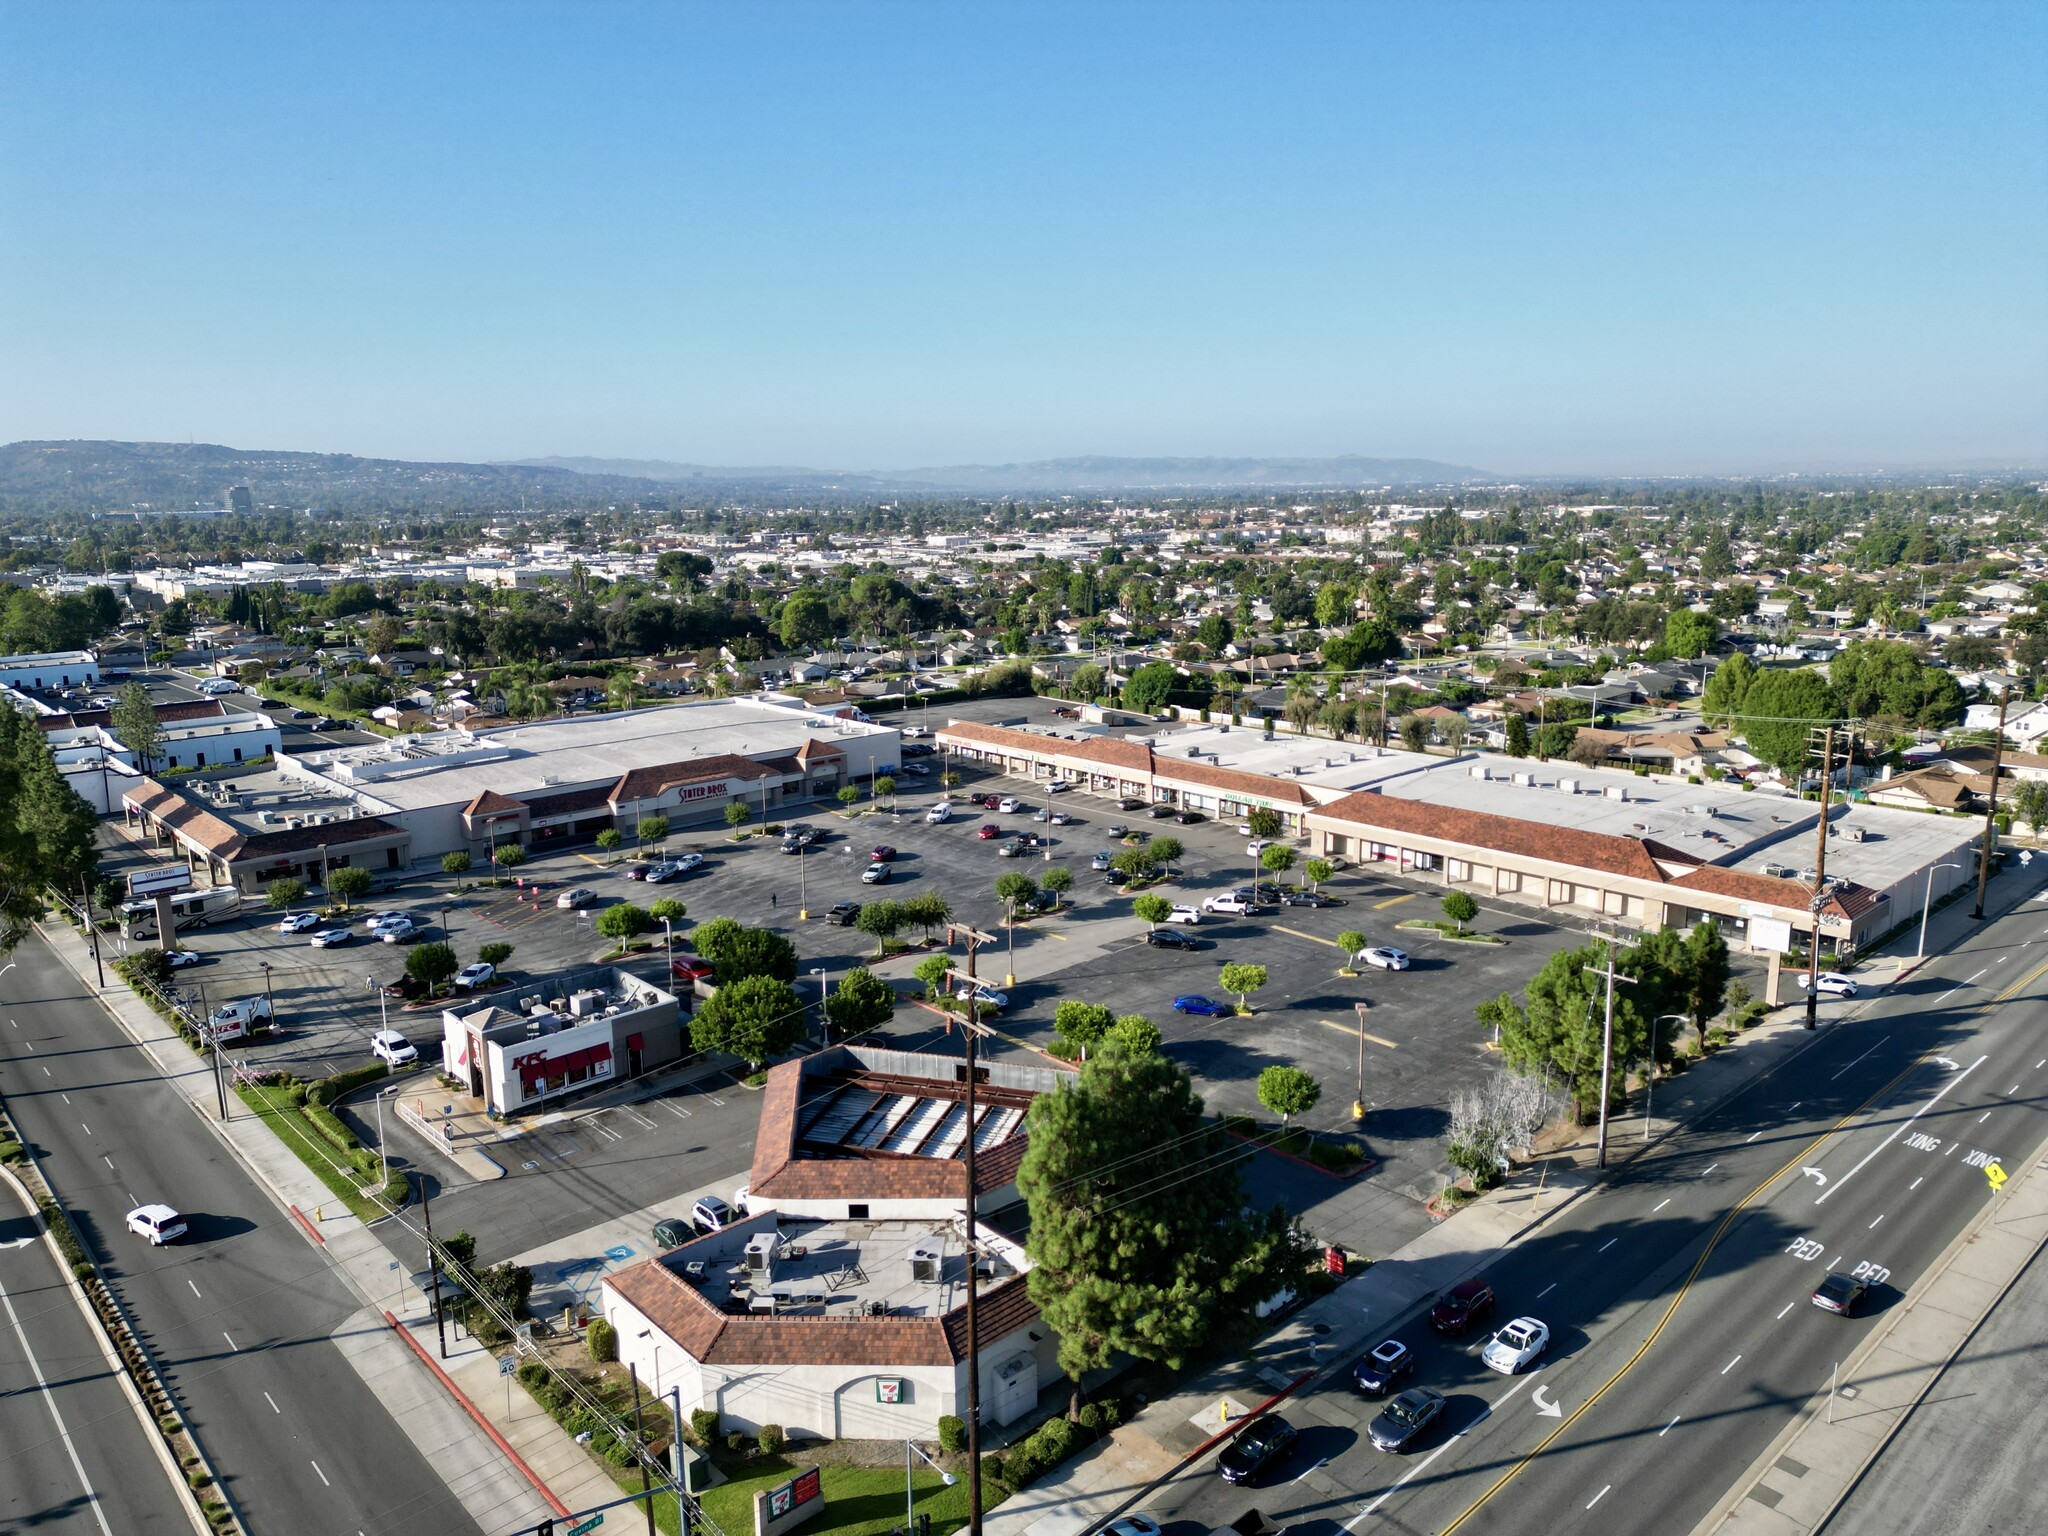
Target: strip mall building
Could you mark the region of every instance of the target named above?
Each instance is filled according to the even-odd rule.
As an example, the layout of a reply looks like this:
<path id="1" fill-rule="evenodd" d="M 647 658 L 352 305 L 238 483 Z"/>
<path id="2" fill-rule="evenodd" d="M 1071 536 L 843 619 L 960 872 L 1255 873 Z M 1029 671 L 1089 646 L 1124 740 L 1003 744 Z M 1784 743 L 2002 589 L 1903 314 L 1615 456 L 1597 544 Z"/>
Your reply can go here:
<path id="1" fill-rule="evenodd" d="M 1796 936 L 1811 933 L 1819 806 L 1787 795 L 1492 755 L 1446 758 L 1224 726 L 1121 736 L 1073 728 L 1052 731 L 951 721 L 936 737 L 948 755 L 1040 784 L 1056 779 L 1104 797 L 1131 797 L 1227 819 L 1264 807 L 1279 813 L 1287 835 L 1340 866 L 1376 865 L 1482 898 L 1538 906 L 1560 921 L 1606 919 L 1644 929 L 1714 920 L 1742 943 L 1758 919 L 1786 924 Z M 1827 844 L 1827 887 L 1818 905 L 1824 946 L 1846 954 L 1865 947 L 1974 874 L 1971 848 L 1980 826 L 1965 819 L 1916 815 L 1854 802 L 1833 807 Z"/>

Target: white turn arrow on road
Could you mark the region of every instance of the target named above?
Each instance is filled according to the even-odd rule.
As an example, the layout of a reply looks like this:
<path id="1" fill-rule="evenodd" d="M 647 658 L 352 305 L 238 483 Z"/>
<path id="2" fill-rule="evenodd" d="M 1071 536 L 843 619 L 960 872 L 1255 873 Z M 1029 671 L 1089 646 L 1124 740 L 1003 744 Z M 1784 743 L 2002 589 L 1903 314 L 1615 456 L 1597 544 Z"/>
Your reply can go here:
<path id="1" fill-rule="evenodd" d="M 1561 1404 L 1555 1401 L 1546 1401 L 1544 1389 L 1539 1385 L 1532 1390 L 1531 1398 L 1540 1416 L 1557 1417 L 1561 1415 Z"/>
<path id="2" fill-rule="evenodd" d="M 1958 1070 L 1960 1065 L 1957 1061 L 1946 1057 L 1939 1056 L 1932 1059 L 1932 1064 L 1952 1070 Z"/>
<path id="3" fill-rule="evenodd" d="M 1825 1186 L 1827 1177 L 1823 1170 L 1815 1166 L 1808 1165 L 1802 1167 L 1800 1171 L 1803 1175 L 1814 1177 L 1818 1185 Z"/>

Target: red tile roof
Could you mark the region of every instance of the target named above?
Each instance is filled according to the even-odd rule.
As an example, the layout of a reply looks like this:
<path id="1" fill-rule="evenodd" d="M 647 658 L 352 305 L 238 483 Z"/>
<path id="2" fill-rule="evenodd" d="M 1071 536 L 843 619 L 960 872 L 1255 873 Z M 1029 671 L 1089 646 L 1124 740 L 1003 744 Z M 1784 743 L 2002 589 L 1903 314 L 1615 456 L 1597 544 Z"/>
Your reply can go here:
<path id="1" fill-rule="evenodd" d="M 1438 806 L 1372 792 L 1357 792 L 1311 812 L 1314 818 L 1431 838 L 1441 841 L 1657 883 L 1667 880 L 1664 865 L 1697 866 L 1702 862 L 1694 856 L 1651 839 L 1614 836 L 1499 815 Z"/>

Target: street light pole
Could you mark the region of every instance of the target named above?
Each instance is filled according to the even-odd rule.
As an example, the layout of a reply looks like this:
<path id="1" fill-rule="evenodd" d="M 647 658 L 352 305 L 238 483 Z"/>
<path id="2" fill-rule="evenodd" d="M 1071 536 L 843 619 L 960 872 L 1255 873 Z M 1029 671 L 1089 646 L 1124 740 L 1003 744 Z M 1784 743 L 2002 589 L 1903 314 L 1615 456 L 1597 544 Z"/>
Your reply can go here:
<path id="1" fill-rule="evenodd" d="M 800 841 L 797 850 L 799 861 L 800 903 L 798 917 L 799 921 L 808 921 L 807 886 L 804 864 L 806 845 Z"/>
<path id="2" fill-rule="evenodd" d="M 1650 1139 L 1650 1115 L 1651 1101 L 1657 1064 L 1658 1028 L 1664 1021 L 1675 1019 L 1684 1024 L 1689 1016 L 1682 1014 L 1667 1014 L 1658 1017 L 1653 1023 L 1650 1054 L 1649 1071 L 1645 1078 L 1645 1100 L 1643 1130 L 1643 1140 L 1647 1143 Z"/>
<path id="3" fill-rule="evenodd" d="M 1923 912 L 1915 958 L 1917 963 L 1924 958 L 1925 944 L 1929 912 L 1931 907 L 1931 885 L 1933 873 L 1940 869 L 1961 869 L 1963 865 L 1952 863 L 1940 863 L 1929 867 L 1927 871 L 1923 901 Z"/>
<path id="4" fill-rule="evenodd" d="M 822 1046 L 829 1049 L 829 1016 L 827 1012 L 827 1002 L 828 972 L 823 968 L 813 968 L 811 973 L 818 981 L 820 997 L 820 1018 L 821 1038 Z"/>

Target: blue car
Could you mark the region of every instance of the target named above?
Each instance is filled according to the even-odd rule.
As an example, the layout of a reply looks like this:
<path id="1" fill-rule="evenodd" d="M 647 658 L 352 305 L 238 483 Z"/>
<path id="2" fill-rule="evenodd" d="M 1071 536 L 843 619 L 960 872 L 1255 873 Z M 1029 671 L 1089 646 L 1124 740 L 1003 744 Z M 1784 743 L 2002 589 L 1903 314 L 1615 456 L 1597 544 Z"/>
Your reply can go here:
<path id="1" fill-rule="evenodd" d="M 1227 1015 L 1233 1012 L 1229 1006 L 1200 995 L 1191 994 L 1175 997 L 1172 1006 L 1176 1013 L 1215 1017 Z"/>

